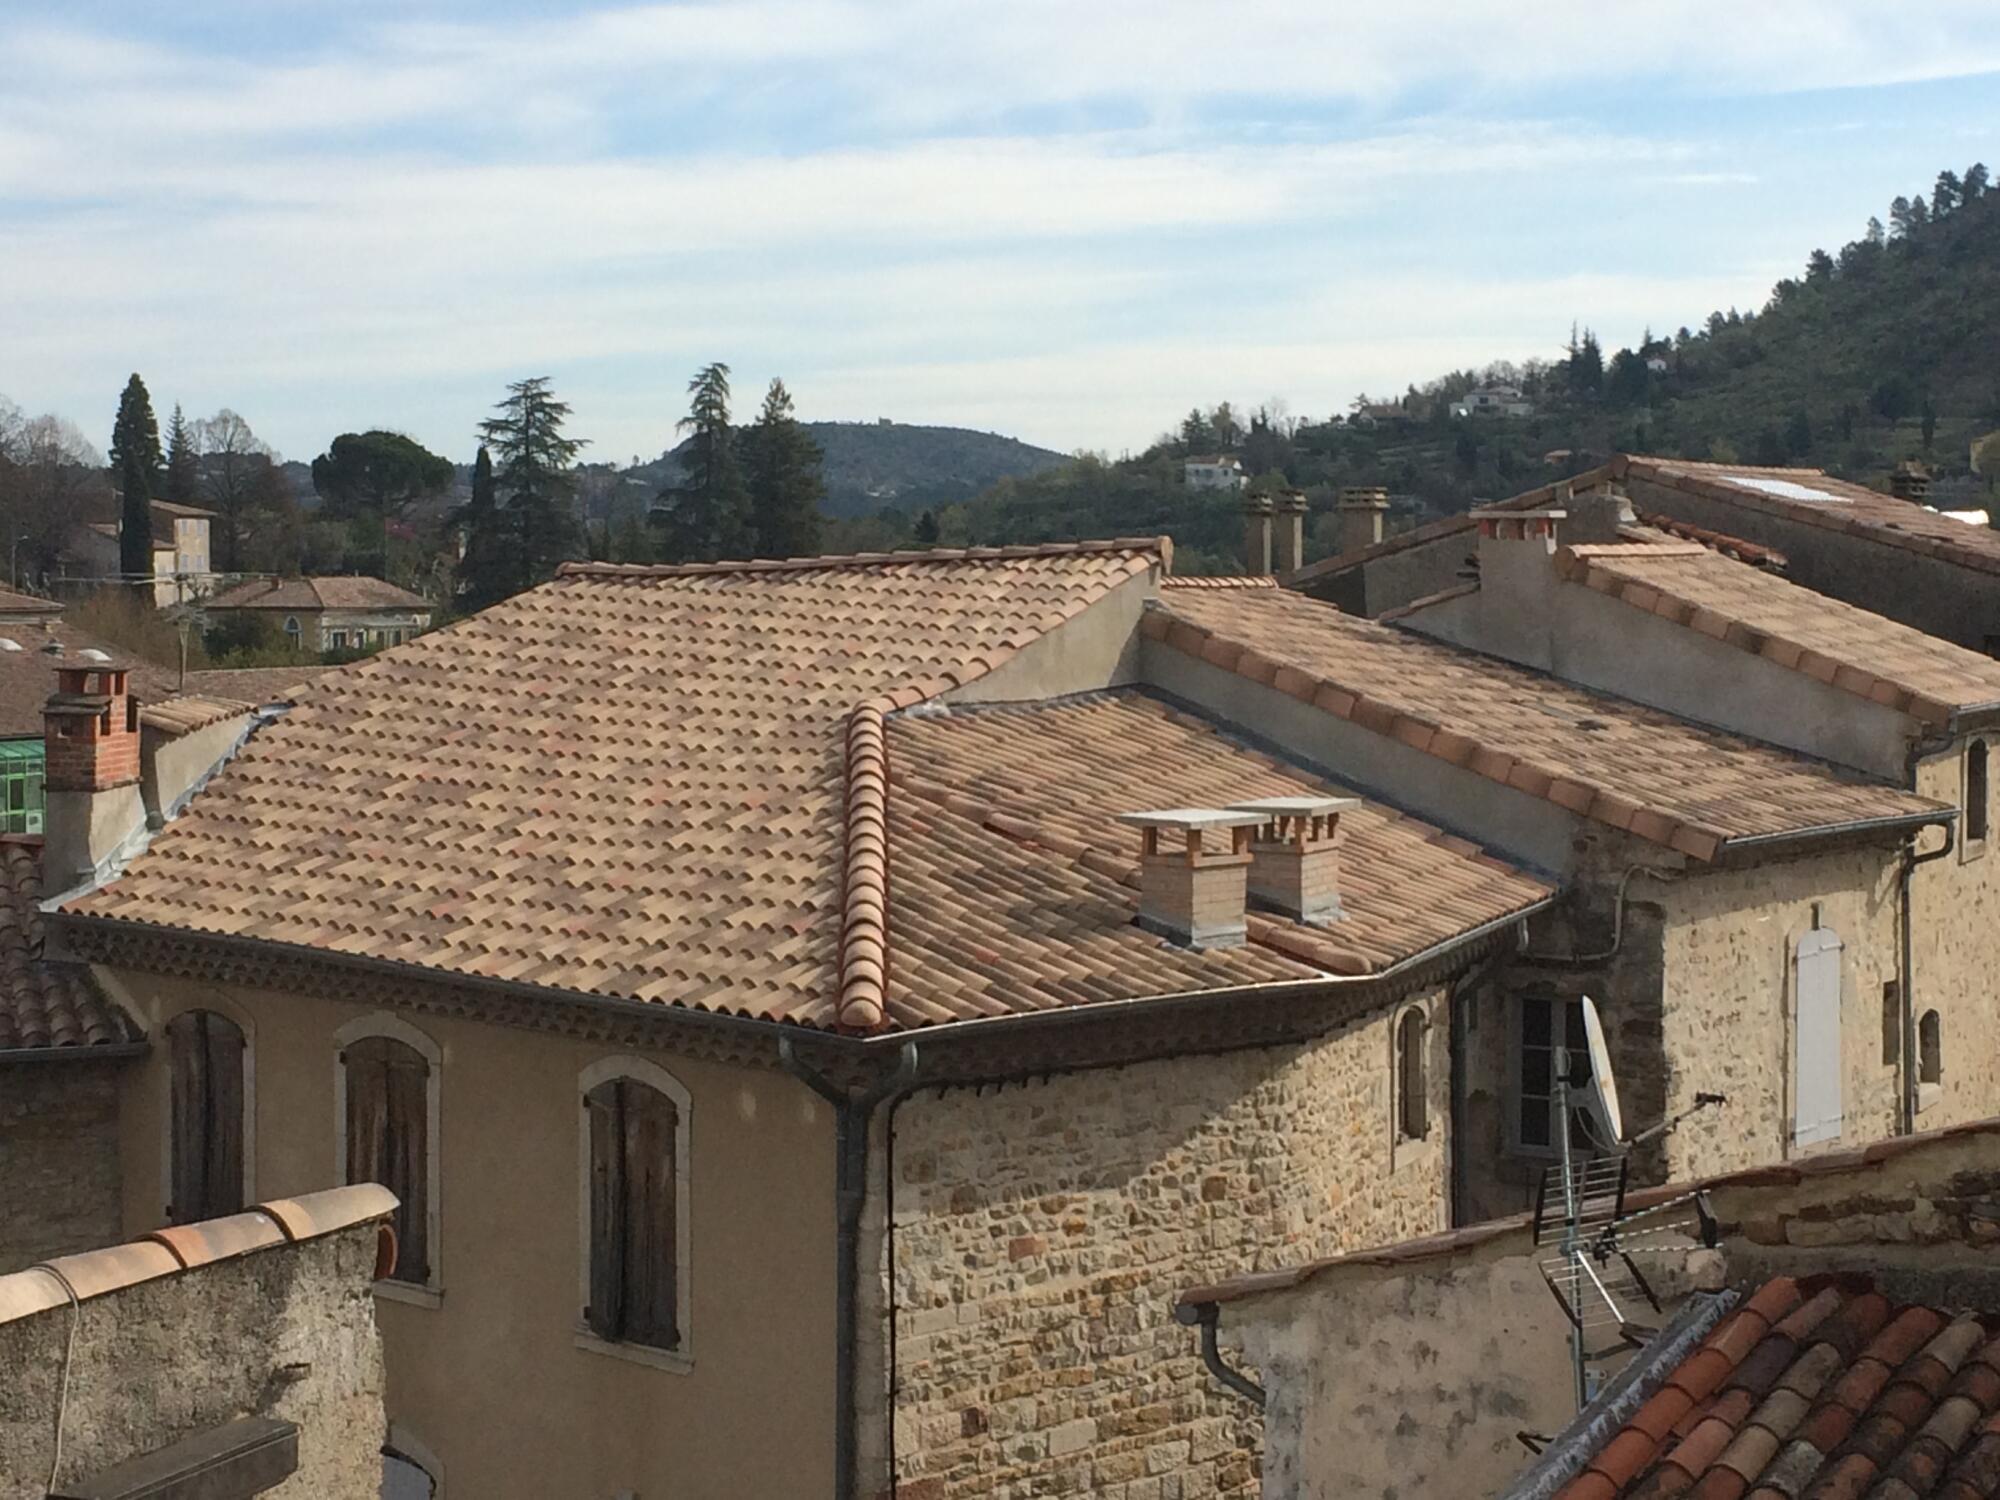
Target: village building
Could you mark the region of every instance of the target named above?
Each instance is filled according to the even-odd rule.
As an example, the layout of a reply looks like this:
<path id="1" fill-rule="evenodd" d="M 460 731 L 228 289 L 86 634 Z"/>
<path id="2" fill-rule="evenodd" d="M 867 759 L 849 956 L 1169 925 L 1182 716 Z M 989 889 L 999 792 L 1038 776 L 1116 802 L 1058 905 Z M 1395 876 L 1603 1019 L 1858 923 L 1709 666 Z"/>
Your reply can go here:
<path id="1" fill-rule="evenodd" d="M 245 1500 L 254 1495 L 317 1500 L 426 1500 L 437 1490 L 385 1422 L 381 1348 L 368 1286 L 394 1264 L 397 1248 L 386 1221 L 397 1205 L 388 1191 L 368 1183 L 261 1203 L 227 1217 L 158 1230 L 128 1243 L 104 1242 L 0 1276 L 0 1500 L 136 1500 L 140 1497 Z"/>
<path id="2" fill-rule="evenodd" d="M 288 644 L 304 653 L 359 651 L 399 645 L 430 627 L 434 606 L 421 596 L 381 579 L 359 575 L 247 579 L 204 601 L 204 611 L 213 619 L 244 613 L 268 621 Z"/>
<path id="3" fill-rule="evenodd" d="M 1242 490 L 1248 483 L 1248 477 L 1245 473 L 1240 459 L 1234 455 L 1189 455 L 1183 462 L 1183 482 L 1189 488 L 1200 489 Z"/>
<path id="4" fill-rule="evenodd" d="M 1272 1500 L 1334 1500 L 1387 1493 L 1529 1500 L 1665 1500 L 1669 1497 L 1992 1497 L 2000 1490 L 2000 1284 L 1992 1256 L 2000 1238 L 2000 1121 L 1990 1120 L 1626 1197 L 1623 1209 L 1679 1228 L 1623 1242 L 1641 1256 L 1659 1308 L 1638 1297 L 1626 1327 L 1593 1326 L 1586 1342 L 1589 1368 L 1605 1377 L 1577 1407 L 1569 1315 L 1547 1278 L 1552 1248 L 1527 1215 L 1186 1290 L 1178 1307 L 1191 1346 L 1203 1345 L 1220 1388 L 1263 1416 L 1263 1493 Z"/>
<path id="5" fill-rule="evenodd" d="M 1130 1500 L 1167 1475 L 1205 1492 L 1254 1493 L 1255 1416 L 1213 1389 L 1166 1316 L 1187 1283 L 1425 1233 L 1530 1203 L 1562 1128 L 1549 1066 L 1583 992 L 1601 999 L 1635 1116 L 1660 1119 L 1726 1095 L 1640 1157 L 1645 1180 L 1704 1175 L 1894 1135 L 1914 1061 L 1883 1050 L 1883 997 L 1905 972 L 1900 872 L 1958 821 L 1956 801 L 1318 604 L 1265 578 L 1172 580 L 1163 541 L 655 569 L 585 564 L 456 628 L 318 679 L 289 708 L 189 724 L 170 788 L 128 790 L 149 751 L 109 674 L 65 684 L 97 729 L 64 757 L 88 795 L 50 805 L 57 937 L 117 997 L 153 1049 L 124 1079 L 122 1192 L 130 1232 L 344 1179 L 389 1185 L 403 1257 L 379 1290 L 394 1419 L 475 1494 L 532 1480 L 592 1492 L 684 1486 L 953 1498 L 1078 1480 Z M 1927 1120 L 1965 1117 L 1991 1080 L 1975 1064 L 1945 1068 Z M 1989 962 L 1975 943 L 1918 991 L 1942 1011 Z M 493 1216 L 524 1194 L 567 1213 Z"/>
<path id="6" fill-rule="evenodd" d="M 1474 388 L 1452 406 L 1452 416 L 1460 418 L 1500 418 L 1519 419 L 1533 416 L 1534 403 L 1526 398 L 1518 387 L 1500 386 Z"/>
<path id="7" fill-rule="evenodd" d="M 213 587 L 217 579 L 211 564 L 211 524 L 216 514 L 210 510 L 156 499 L 151 502 L 152 534 L 151 569 L 155 604 L 161 608 L 192 602 Z M 67 592 L 86 592 L 122 577 L 121 543 L 123 515 L 107 521 L 86 523 L 75 531 L 55 585 Z"/>
<path id="8" fill-rule="evenodd" d="M 1626 497 L 1645 524 L 1688 529 L 1701 539 L 1720 536 L 1782 560 L 1786 575 L 1800 585 L 1984 654 L 2000 654 L 2000 531 L 1963 521 L 1919 503 L 1806 469 L 1781 469 L 1621 455 L 1601 467 L 1501 503 L 1519 510 L 1566 506 L 1577 496 L 1614 491 Z M 1457 514 L 1324 559 L 1287 578 L 1287 585 L 1353 613 L 1375 617 L 1459 585 L 1475 551 L 1475 522 Z"/>

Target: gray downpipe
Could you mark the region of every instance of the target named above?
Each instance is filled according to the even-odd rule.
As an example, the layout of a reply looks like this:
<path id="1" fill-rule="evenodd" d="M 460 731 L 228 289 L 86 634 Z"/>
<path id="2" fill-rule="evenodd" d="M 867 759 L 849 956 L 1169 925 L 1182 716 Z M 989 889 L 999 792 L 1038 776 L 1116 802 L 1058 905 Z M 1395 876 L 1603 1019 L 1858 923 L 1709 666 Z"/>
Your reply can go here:
<path id="1" fill-rule="evenodd" d="M 1173 1312 L 1176 1320 L 1184 1325 L 1195 1325 L 1200 1328 L 1201 1356 L 1204 1366 L 1218 1382 L 1261 1410 L 1265 1407 L 1267 1398 L 1264 1388 L 1227 1364 L 1221 1356 L 1218 1337 L 1220 1307 L 1215 1302 L 1195 1304 L 1178 1304 Z"/>
<path id="2" fill-rule="evenodd" d="M 869 1089 L 855 1093 L 842 1090 L 797 1057 L 789 1037 L 779 1039 L 779 1058 L 782 1066 L 832 1105 L 835 1119 L 836 1181 L 836 1326 L 834 1500 L 852 1500 L 857 1492 L 858 1413 L 857 1404 L 859 1234 L 867 1187 L 870 1122 L 875 1108 L 891 1095 L 906 1092 L 916 1083 L 920 1059 L 916 1042 L 904 1043 L 896 1071 Z"/>
<path id="3" fill-rule="evenodd" d="M 1914 837 L 1907 843 L 1899 868 L 1900 961 L 1902 1082 L 1899 1118 L 1900 1134 L 1914 1134 L 1920 1073 L 1917 1051 L 1916 1004 L 1914 992 L 1914 963 L 1912 929 L 1913 909 L 1912 882 L 1917 867 L 1947 856 L 1955 849 L 1956 824 L 1944 823 L 1945 840 L 1938 849 L 1919 855 Z"/>

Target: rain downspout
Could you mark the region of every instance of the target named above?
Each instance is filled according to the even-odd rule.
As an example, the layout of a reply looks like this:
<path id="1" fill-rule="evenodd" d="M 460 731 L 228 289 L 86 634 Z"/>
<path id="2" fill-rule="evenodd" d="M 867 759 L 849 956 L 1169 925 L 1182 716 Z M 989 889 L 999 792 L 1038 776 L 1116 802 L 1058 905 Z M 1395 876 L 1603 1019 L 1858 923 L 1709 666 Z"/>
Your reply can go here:
<path id="1" fill-rule="evenodd" d="M 1955 846 L 1956 821 L 1946 821 L 1944 845 L 1929 854 L 1917 854 L 1917 832 L 1913 832 L 1904 847 L 1898 873 L 1900 940 L 1899 968 L 1900 1012 L 1899 1018 L 1901 1069 L 1899 1132 L 1906 1135 L 1914 1133 L 1919 1075 L 1917 1049 L 1912 922 L 1913 913 L 1912 880 L 1916 867 L 1951 854 Z M 1950 749 L 1957 740 L 1950 732 L 1912 741 L 1906 759 L 1906 785 L 1914 793 L 1920 764 L 1928 756 Z"/>
<path id="2" fill-rule="evenodd" d="M 1198 1304 L 1179 1303 L 1174 1310 L 1175 1320 L 1186 1326 L 1199 1326 L 1201 1333 L 1201 1356 L 1205 1367 L 1218 1382 L 1262 1410 L 1267 1400 L 1264 1388 L 1227 1364 L 1222 1358 L 1218 1340 L 1220 1306 L 1212 1301 Z"/>
<path id="3" fill-rule="evenodd" d="M 842 1090 L 797 1056 L 789 1036 L 779 1040 L 780 1065 L 832 1105 L 835 1119 L 836 1183 L 836 1324 L 834 1500 L 852 1500 L 858 1491 L 856 1471 L 859 1421 L 857 1384 L 859 1236 L 867 1189 L 870 1121 L 876 1107 L 891 1096 L 908 1092 L 916 1083 L 920 1060 L 916 1041 L 903 1043 L 897 1070 L 870 1088 L 856 1093 Z"/>

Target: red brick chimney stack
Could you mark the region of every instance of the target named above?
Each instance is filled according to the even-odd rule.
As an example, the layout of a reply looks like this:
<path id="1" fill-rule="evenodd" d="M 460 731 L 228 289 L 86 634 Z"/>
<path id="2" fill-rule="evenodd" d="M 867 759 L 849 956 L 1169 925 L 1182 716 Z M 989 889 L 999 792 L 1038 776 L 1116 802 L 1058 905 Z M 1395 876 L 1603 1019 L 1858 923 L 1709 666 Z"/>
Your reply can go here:
<path id="1" fill-rule="evenodd" d="M 139 704 L 128 693 L 128 669 L 111 664 L 65 661 L 57 666 L 58 687 L 45 706 L 45 788 L 51 792 L 95 792 L 138 782 L 140 771 Z"/>

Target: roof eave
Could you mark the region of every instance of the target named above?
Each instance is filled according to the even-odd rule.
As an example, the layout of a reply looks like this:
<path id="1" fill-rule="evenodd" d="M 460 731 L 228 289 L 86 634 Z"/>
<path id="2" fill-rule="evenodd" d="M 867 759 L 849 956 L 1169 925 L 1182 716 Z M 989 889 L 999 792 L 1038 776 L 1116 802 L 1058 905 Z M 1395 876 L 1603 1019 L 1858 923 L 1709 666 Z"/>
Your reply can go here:
<path id="1" fill-rule="evenodd" d="M 1760 834 L 1735 836 L 1723 840 L 1717 851 L 1717 864 L 1736 851 L 1749 851 L 1757 857 L 1771 851 L 1786 852 L 1795 848 L 1812 846 L 1838 839 L 1864 838 L 1894 833 L 1910 833 L 1929 826 L 1949 826 L 1955 824 L 1959 816 L 1957 808 L 1939 807 L 1922 811 Z"/>

